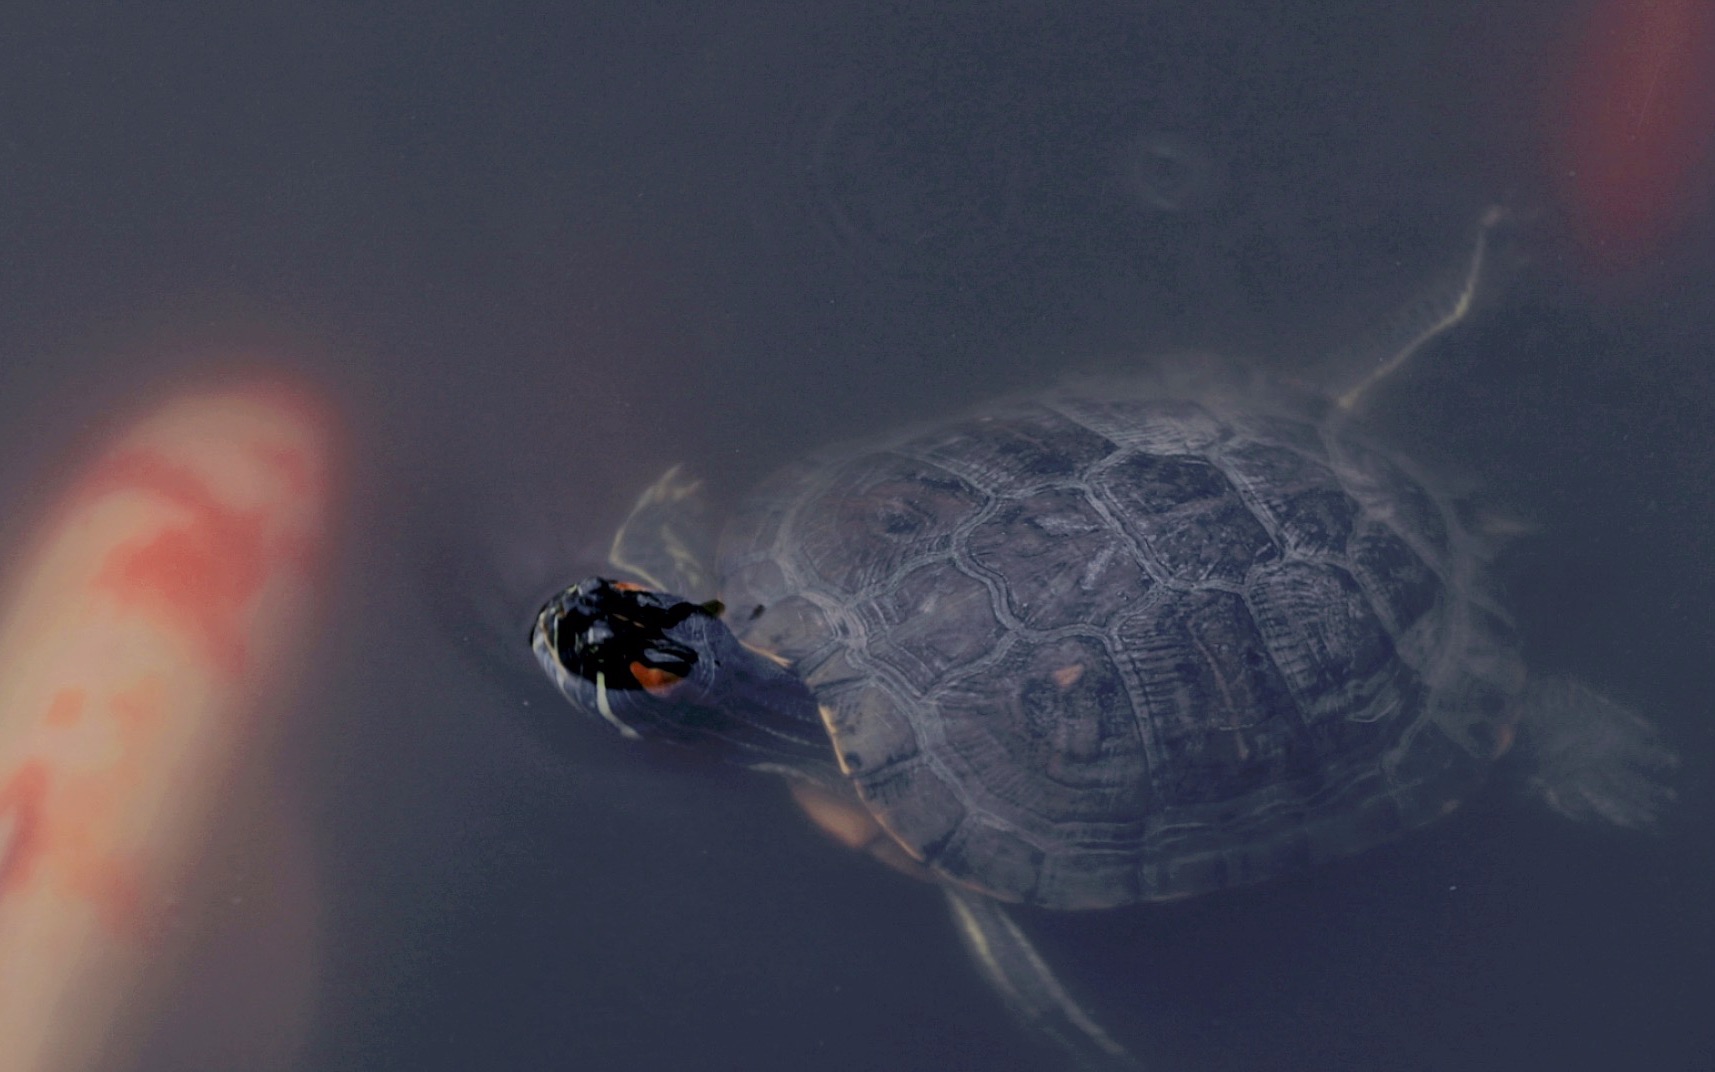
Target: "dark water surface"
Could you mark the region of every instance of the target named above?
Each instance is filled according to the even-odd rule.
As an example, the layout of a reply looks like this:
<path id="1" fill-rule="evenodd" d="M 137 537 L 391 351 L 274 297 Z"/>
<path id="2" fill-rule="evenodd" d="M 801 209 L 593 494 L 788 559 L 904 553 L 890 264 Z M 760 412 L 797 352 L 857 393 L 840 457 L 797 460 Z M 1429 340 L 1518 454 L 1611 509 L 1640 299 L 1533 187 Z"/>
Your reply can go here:
<path id="1" fill-rule="evenodd" d="M 23 5 L 0 17 L 0 477 L 13 541 L 65 451 L 127 397 L 237 362 L 297 368 L 341 397 L 355 429 L 348 578 L 279 766 L 313 845 L 322 937 L 312 1028 L 278 1067 L 331 1072 L 474 1069 L 1048 1069 L 965 962 L 938 895 L 823 841 L 773 781 L 634 749 L 570 718 L 525 662 L 522 613 L 541 589 L 588 572 L 640 486 L 687 457 L 729 495 L 803 449 L 1082 371 L 1123 369 L 1154 349 L 1209 348 L 1293 372 L 1355 336 L 1462 255 L 1481 207 L 1499 200 L 1526 210 L 1509 284 L 1470 327 L 1426 353 L 1377 399 L 1374 415 L 1410 455 L 1450 470 L 1540 529 L 1502 559 L 1534 669 L 1574 674 L 1654 715 L 1683 754 L 1678 808 L 1653 838 L 1574 828 L 1538 813 L 1502 783 L 1428 834 L 1289 882 L 1099 919 L 1033 921 L 1106 1022 L 1162 1070 L 1715 1068 L 1715 735 L 1708 717 L 1714 692 L 1715 236 L 1706 202 L 1618 282 L 1585 273 L 1548 174 L 1544 101 L 1578 5 L 1501 2 L 822 4 L 309 3 Z M 231 1068 L 193 994 L 139 1046 L 148 1070 Z"/>

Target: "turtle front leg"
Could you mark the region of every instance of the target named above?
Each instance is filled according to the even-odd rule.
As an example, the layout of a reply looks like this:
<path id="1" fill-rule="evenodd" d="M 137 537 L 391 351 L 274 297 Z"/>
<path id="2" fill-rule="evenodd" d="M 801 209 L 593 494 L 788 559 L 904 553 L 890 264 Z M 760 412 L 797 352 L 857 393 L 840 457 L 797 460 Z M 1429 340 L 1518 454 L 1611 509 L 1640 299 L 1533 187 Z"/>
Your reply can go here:
<path id="1" fill-rule="evenodd" d="M 1071 996 L 1003 905 L 989 898 L 948 886 L 943 888 L 961 940 L 984 978 L 1025 1026 L 1071 1058 L 1076 1068 L 1089 1072 L 1141 1072 L 1142 1064 L 1101 1028 Z"/>

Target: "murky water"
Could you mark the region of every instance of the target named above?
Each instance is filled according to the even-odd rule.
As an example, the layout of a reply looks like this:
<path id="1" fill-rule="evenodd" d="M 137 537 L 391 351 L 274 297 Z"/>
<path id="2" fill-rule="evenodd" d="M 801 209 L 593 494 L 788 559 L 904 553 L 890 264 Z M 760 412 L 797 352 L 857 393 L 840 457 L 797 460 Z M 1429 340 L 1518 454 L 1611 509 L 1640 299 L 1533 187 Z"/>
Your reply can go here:
<path id="1" fill-rule="evenodd" d="M 286 875 L 235 876 L 232 909 L 186 925 L 197 935 L 184 995 L 126 1047 L 138 1069 L 1049 1069 L 1057 1066 L 1012 1025 L 963 956 L 938 895 L 824 841 L 770 780 L 633 748 L 573 719 L 529 665 L 523 637 L 533 597 L 589 571 L 640 486 L 688 457 L 728 496 L 809 447 L 1083 371 L 1122 369 L 1150 350 L 1210 348 L 1304 375 L 1460 256 L 1480 209 L 1503 200 L 1525 214 L 1504 287 L 1471 326 L 1430 350 L 1378 397 L 1373 415 L 1411 455 L 1451 471 L 1537 529 L 1501 560 L 1534 668 L 1574 674 L 1654 715 L 1683 755 L 1679 807 L 1653 838 L 1575 829 L 1536 812 L 1503 782 L 1428 834 L 1289 882 L 1096 919 L 1030 920 L 1104 1021 L 1160 1070 L 1715 1068 L 1715 796 L 1711 790 L 1711 478 L 1715 476 L 1715 242 L 1707 182 L 1644 262 L 1608 276 L 1586 271 L 1549 173 L 1544 99 L 1576 21 L 1567 4 L 1250 4 L 790 5 L 746 4 L 99 6 L 0 16 L 0 388 L 4 536 L 15 547 L 71 457 L 131 398 L 235 364 L 296 369 L 341 400 L 353 429 L 344 578 L 297 711 L 268 765 L 286 821 Z M 246 1051 L 223 1027 L 235 992 L 265 1041 Z"/>

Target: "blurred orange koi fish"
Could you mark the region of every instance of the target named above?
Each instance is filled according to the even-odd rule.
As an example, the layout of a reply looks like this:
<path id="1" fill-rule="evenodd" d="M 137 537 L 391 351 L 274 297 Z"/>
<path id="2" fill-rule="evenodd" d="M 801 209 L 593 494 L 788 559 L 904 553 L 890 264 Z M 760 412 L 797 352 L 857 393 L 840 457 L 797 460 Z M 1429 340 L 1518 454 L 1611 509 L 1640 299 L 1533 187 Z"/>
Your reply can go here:
<path id="1" fill-rule="evenodd" d="M 209 837 L 244 751 L 279 708 L 314 619 L 328 555 L 332 430 L 326 408 L 307 394 L 273 385 L 186 396 L 160 407 L 121 436 L 70 489 L 11 574 L 0 632 L 0 1067 L 7 1072 L 79 1072 L 123 1066 L 113 1036 L 140 982 L 163 954 L 169 915 Z"/>
<path id="2" fill-rule="evenodd" d="M 1715 161 L 1715 4 L 1707 0 L 1599 0 L 1590 10 L 1575 39 L 1569 68 L 1556 84 L 1556 179 L 1584 252 L 1587 267 L 1600 276 L 1613 278 L 1643 266 L 1690 215 L 1710 207 Z"/>

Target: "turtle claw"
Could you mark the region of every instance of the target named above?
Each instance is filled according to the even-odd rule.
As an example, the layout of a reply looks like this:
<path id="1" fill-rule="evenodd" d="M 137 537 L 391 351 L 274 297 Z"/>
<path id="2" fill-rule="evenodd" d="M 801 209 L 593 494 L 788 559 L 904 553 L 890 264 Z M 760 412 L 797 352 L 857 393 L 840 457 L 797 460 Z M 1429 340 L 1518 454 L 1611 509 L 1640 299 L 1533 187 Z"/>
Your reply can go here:
<path id="1" fill-rule="evenodd" d="M 614 569 L 655 589 L 695 599 L 709 595 L 713 587 L 708 571 L 709 547 L 706 501 L 702 480 L 686 473 L 682 465 L 675 464 L 644 491 L 615 535 L 607 558 Z"/>
<path id="2" fill-rule="evenodd" d="M 1633 711 L 1572 680 L 1551 679 L 1531 685 L 1521 721 L 1522 740 L 1535 767 L 1528 786 L 1550 809 L 1578 821 L 1599 821 L 1626 828 L 1653 827 L 1677 795 L 1664 779 L 1679 763 L 1678 757 L 1662 742 L 1654 725 Z"/>

